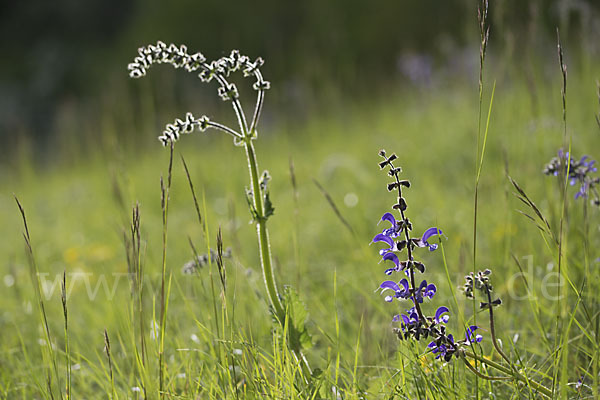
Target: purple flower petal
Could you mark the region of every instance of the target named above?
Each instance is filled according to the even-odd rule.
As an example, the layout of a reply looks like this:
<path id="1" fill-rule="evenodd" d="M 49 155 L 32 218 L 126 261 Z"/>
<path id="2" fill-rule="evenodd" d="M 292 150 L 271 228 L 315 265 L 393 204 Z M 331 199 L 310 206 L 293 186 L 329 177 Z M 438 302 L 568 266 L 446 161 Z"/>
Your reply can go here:
<path id="1" fill-rule="evenodd" d="M 446 306 L 442 306 L 438 308 L 435 315 L 435 321 L 438 323 L 445 323 L 449 320 L 449 316 L 443 316 L 442 314 L 449 312 L 449 310 Z"/>
<path id="2" fill-rule="evenodd" d="M 383 281 L 385 282 L 381 283 L 380 288 L 382 291 L 389 290 L 399 291 L 400 289 L 400 288 L 395 282 L 391 281 Z"/>
<path id="3" fill-rule="evenodd" d="M 393 247 L 394 245 L 394 241 L 391 237 L 386 235 L 382 233 L 379 233 L 373 238 L 372 243 L 379 242 L 383 242 L 387 243 L 390 247 Z"/>
<path id="4" fill-rule="evenodd" d="M 428 240 L 431 236 L 436 235 L 441 235 L 442 233 L 443 232 L 439 229 L 435 227 L 433 227 L 428 229 L 424 232 L 424 233 L 421 239 L 421 240 L 423 243 L 427 243 Z"/>
<path id="5" fill-rule="evenodd" d="M 407 279 L 403 279 L 397 283 L 399 284 L 397 285 L 402 285 L 404 287 L 404 291 L 407 292 L 409 288 L 408 280 Z"/>
<path id="6" fill-rule="evenodd" d="M 427 229 L 423 234 L 423 235 L 417 244 L 420 247 L 429 247 L 429 251 L 434 251 L 439 246 L 436 244 L 430 244 L 428 243 L 428 239 L 435 235 L 441 235 L 442 231 L 435 227 L 434 227 Z"/>
<path id="7" fill-rule="evenodd" d="M 396 322 L 400 321 L 400 316 L 401 315 L 398 314 L 394 315 L 394 316 L 392 320 L 392 322 Z"/>
<path id="8" fill-rule="evenodd" d="M 396 226 L 396 220 L 392 213 L 387 212 L 382 216 L 381 221 L 387 221 L 391 223 L 393 225 L 391 226 Z"/>
<path id="9" fill-rule="evenodd" d="M 471 344 L 471 340 L 473 336 L 475 336 L 474 341 L 478 343 L 482 341 L 483 337 L 480 335 L 473 335 L 475 331 L 480 328 L 477 326 L 473 325 L 468 328 L 466 332 L 465 339 L 466 337 L 466 344 L 469 345 Z"/>
<path id="10" fill-rule="evenodd" d="M 431 299 L 435 294 L 437 289 L 435 285 L 434 284 L 430 284 L 426 287 L 425 291 L 424 296 L 429 298 Z"/>
<path id="11" fill-rule="evenodd" d="M 396 254 L 390 252 L 383 255 L 383 257 L 382 257 L 384 261 L 390 260 L 391 261 L 395 264 L 398 269 L 399 267 L 399 260 Z"/>

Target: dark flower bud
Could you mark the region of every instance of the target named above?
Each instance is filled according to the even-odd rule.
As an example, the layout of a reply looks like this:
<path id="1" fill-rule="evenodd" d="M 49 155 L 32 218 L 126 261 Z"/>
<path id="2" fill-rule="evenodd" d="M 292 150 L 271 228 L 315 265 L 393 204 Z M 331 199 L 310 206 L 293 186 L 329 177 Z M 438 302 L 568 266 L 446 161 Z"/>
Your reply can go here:
<path id="1" fill-rule="evenodd" d="M 388 158 L 387 158 L 383 161 L 379 163 L 380 168 L 382 169 L 384 168 L 397 158 L 397 157 L 394 153 Z"/>
<path id="2" fill-rule="evenodd" d="M 414 264 L 415 268 L 422 273 L 426 272 L 425 271 L 425 265 L 423 263 L 416 261 Z"/>
<path id="3" fill-rule="evenodd" d="M 410 181 L 406 180 L 403 180 L 399 182 L 399 184 L 408 188 L 410 187 Z"/>
<path id="4" fill-rule="evenodd" d="M 391 168 L 388 173 L 389 176 L 396 176 L 403 171 L 401 167 L 396 167 L 398 168 Z"/>
<path id="5" fill-rule="evenodd" d="M 395 209 L 400 209 L 401 211 L 405 211 L 407 208 L 407 204 L 404 198 L 400 197 L 398 203 L 393 206 L 392 208 Z"/>
<path id="6" fill-rule="evenodd" d="M 400 186 L 398 182 L 392 182 L 387 185 L 387 189 L 388 191 L 392 191 Z"/>

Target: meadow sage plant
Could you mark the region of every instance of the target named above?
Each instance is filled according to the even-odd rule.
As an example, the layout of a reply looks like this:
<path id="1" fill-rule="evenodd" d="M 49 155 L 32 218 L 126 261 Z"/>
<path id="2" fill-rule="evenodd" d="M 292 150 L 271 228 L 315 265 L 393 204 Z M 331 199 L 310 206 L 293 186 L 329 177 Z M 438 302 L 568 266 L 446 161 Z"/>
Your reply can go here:
<path id="1" fill-rule="evenodd" d="M 428 341 L 427 348 L 436 358 L 448 363 L 454 358 L 460 358 L 471 371 L 479 377 L 490 380 L 503 381 L 513 380 L 529 386 L 538 392 L 550 397 L 552 393 L 550 389 L 522 374 L 505 354 L 499 345 L 496 336 L 493 310 L 502 303 L 500 299 L 492 295 L 493 289 L 490 279 L 492 272 L 488 269 L 467 275 L 462 291 L 469 298 L 473 298 L 477 290 L 484 295 L 484 301 L 480 302 L 480 310 L 488 310 L 490 323 L 491 341 L 503 361 L 497 362 L 481 356 L 476 347 L 483 340 L 483 336 L 475 332 L 480 328 L 475 325 L 465 326 L 464 338 L 455 338 L 453 334 L 449 333 L 446 325 L 450 319 L 449 308 L 445 305 L 438 306 L 433 315 L 427 315 L 422 306 L 426 299 L 432 300 L 437 291 L 436 285 L 424 279 L 417 284 L 417 273 L 424 274 L 427 266 L 414 254 L 422 247 L 434 252 L 439 245 L 432 242 L 434 236 L 442 236 L 442 231 L 436 227 L 427 228 L 420 237 L 412 237 L 413 225 L 406 214 L 408 206 L 402 190 L 411 187 L 410 181 L 399 178 L 403 169 L 394 165 L 396 154 L 387 155 L 382 149 L 378 154 L 384 159 L 379 164 L 380 169 L 386 169 L 393 181 L 387 184 L 387 191 L 397 191 L 397 202 L 391 207 L 397 215 L 387 211 L 379 221 L 391 225 L 385 228 L 372 239 L 372 243 L 385 243 L 385 247 L 379 251 L 382 261 L 391 262 L 392 266 L 384 271 L 385 275 L 392 276 L 399 273 L 399 280 L 385 280 L 378 288 L 384 296 L 386 302 L 397 300 L 403 303 L 408 301 L 409 305 L 404 312 L 395 315 L 391 322 L 400 326 L 392 329 L 400 340 Z M 502 372 L 505 376 L 489 376 L 477 368 L 477 362 Z M 474 367 L 469 360 L 477 360 Z M 400 254 L 406 255 L 401 260 Z"/>
<path id="2" fill-rule="evenodd" d="M 390 223 L 391 227 L 385 229 L 374 237 L 372 242 L 382 242 L 390 246 L 379 251 L 383 261 L 391 261 L 394 266 L 385 270 L 386 275 L 400 273 L 403 278 L 398 281 L 387 280 L 382 283 L 379 288 L 381 292 L 386 294 L 385 301 L 391 302 L 395 299 L 400 301 L 410 300 L 412 306 L 403 313 L 395 315 L 392 321 L 400 323 L 400 328 L 393 329 L 400 340 L 414 339 L 418 341 L 422 339 L 430 339 L 429 348 L 439 358 L 450 361 L 453 356 L 460 356 L 459 349 L 464 345 L 468 346 L 473 341 L 480 342 L 483 336 L 475 334 L 478 326 L 470 326 L 467 330 L 464 340 L 455 340 L 452 334 L 448 334 L 445 324 L 449 321 L 449 309 L 445 306 L 438 307 L 434 315 L 430 316 L 425 315 L 421 306 L 426 298 L 431 300 L 435 296 L 437 289 L 435 284 L 422 280 L 417 286 L 416 273 L 425 273 L 425 264 L 417 259 L 414 251 L 419 248 L 426 248 L 430 251 L 435 251 L 439 245 L 428 242 L 435 236 L 442 235 L 442 231 L 436 227 L 432 227 L 426 230 L 421 237 L 415 238 L 411 237 L 412 224 L 405 212 L 408 206 L 406 200 L 403 196 L 402 189 L 411 187 L 409 181 L 400 179 L 401 168 L 396 168 L 393 163 L 397 157 L 394 153 L 388 157 L 382 149 L 379 154 L 384 160 L 379 163 L 380 169 L 388 168 L 388 175 L 395 180 L 387 185 L 388 191 L 397 191 L 397 202 L 392 208 L 399 213 L 399 221 L 392 213 L 387 212 L 382 216 L 381 221 Z M 398 255 L 406 251 L 406 259 L 401 261 Z"/>
<path id="3" fill-rule="evenodd" d="M 289 288 L 280 296 L 273 272 L 267 220 L 275 212 L 269 196 L 268 183 L 271 177 L 267 171 L 260 173 L 253 141 L 258 137 L 257 127 L 261 114 L 265 93 L 270 87 L 270 83 L 264 79 L 260 69 L 264 62 L 260 57 L 253 60 L 234 49 L 229 55 L 210 62 L 200 53 L 189 54 L 186 46 L 167 45 L 159 40 L 157 44 L 139 48 L 138 55 L 128 67 L 131 78 L 139 78 L 145 76 L 148 69 L 155 64 L 167 64 L 197 75 L 204 83 L 215 82 L 218 86 L 218 95 L 222 100 L 231 104 L 237 119 L 238 126 L 233 128 L 212 120 L 205 115 L 198 118 L 188 112 L 184 118 L 167 125 L 162 135 L 158 138 L 164 146 L 172 146 L 182 135 L 191 133 L 197 130 L 203 132 L 210 128 L 223 132 L 232 137 L 235 145 L 245 149 L 250 177 L 250 188 L 246 190 L 248 203 L 253 221 L 256 225 L 260 258 L 265 286 L 274 317 L 286 330 L 290 347 L 305 372 L 310 373 L 310 369 L 301 349 L 310 346 L 310 337 L 305 328 L 306 313 L 298 309 L 301 305 L 296 294 Z M 235 73 L 241 73 L 243 77 L 253 79 L 252 87 L 257 93 L 251 120 L 247 118 L 240 100 L 237 86 L 230 82 L 230 76 Z"/>
<path id="4" fill-rule="evenodd" d="M 575 195 L 575 199 L 584 198 L 588 198 L 591 192 L 594 196 L 592 203 L 596 205 L 600 205 L 600 198 L 597 189 L 597 187 L 600 182 L 600 177 L 591 175 L 597 172 L 596 161 L 591 159 L 585 155 L 578 159 L 571 156 L 568 151 L 566 153 L 563 149 L 559 149 L 557 157 L 553 157 L 551 161 L 544 167 L 543 173 L 550 176 L 567 177 L 570 186 L 574 186 L 579 183 L 579 189 Z"/>

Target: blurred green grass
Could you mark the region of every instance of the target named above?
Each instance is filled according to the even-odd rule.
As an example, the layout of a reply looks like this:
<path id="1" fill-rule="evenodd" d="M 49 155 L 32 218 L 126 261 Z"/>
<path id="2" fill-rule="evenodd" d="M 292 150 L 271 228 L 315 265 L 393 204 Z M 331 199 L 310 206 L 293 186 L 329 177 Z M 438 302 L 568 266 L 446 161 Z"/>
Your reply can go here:
<path id="1" fill-rule="evenodd" d="M 300 126 L 270 124 L 260 132 L 257 147 L 260 168 L 268 169 L 273 177 L 271 193 L 276 215 L 269 220 L 278 281 L 295 286 L 309 310 L 316 346 L 308 353 L 313 365 L 324 367 L 328 352 L 335 348 L 335 311 L 339 311 L 341 360 L 347 377 L 351 376 L 356 341 L 360 333 L 358 381 L 373 394 L 380 394 L 395 385 L 394 369 L 398 367 L 397 344 L 388 322 L 399 309 L 382 301 L 374 291 L 385 277 L 375 248 L 368 246 L 380 217 L 394 202 L 393 196 L 385 192 L 386 176 L 377 167 L 379 149 L 397 153 L 406 178 L 413 182 L 406 195 L 416 235 L 433 225 L 445 232 L 444 248 L 453 285 L 460 286 L 464 275 L 472 270 L 473 201 L 477 120 L 477 94 L 469 85 L 450 85 L 432 89 L 390 90 L 390 96 L 342 102 L 320 112 Z M 39 271 L 52 281 L 64 270 L 74 286 L 69 299 L 70 337 L 73 361 L 81 367 L 73 372 L 73 397 L 102 398 L 106 393 L 103 329 L 112 334 L 114 362 L 121 370 L 117 391 L 128 396 L 135 381 L 127 328 L 130 292 L 126 277 L 119 278 L 112 299 L 101 289 L 92 300 L 84 283 L 72 273 L 88 274 L 93 289 L 103 273 L 111 289 L 117 275 L 128 272 L 122 238 L 133 204 L 140 202 L 145 272 L 156 289 L 146 292 L 148 324 L 160 280 L 162 234 L 159 179 L 167 170 L 169 153 L 155 139 L 159 132 L 147 128 L 132 140 L 125 136 L 136 128 L 132 125 L 101 131 L 105 145 L 68 163 L 40 170 L 33 160 L 22 160 L 0 186 L 0 223 L 4 230 L 0 248 L 4 261 L 2 268 L 0 381 L 7 398 L 28 398 L 36 392 L 33 377 L 42 373 L 39 339 L 42 335 L 23 245 L 21 220 L 11 194 L 15 192 L 25 207 Z M 185 392 L 174 377 L 179 369 L 202 375 L 189 352 L 176 350 L 191 347 L 205 352 L 207 345 L 191 338 L 214 323 L 207 268 L 192 276 L 181 274 L 181 267 L 193 257 L 187 237 L 204 253 L 207 241 L 196 219 L 193 203 L 179 155 L 185 156 L 198 194 L 205 203 L 210 243 L 214 245 L 218 226 L 222 227 L 225 246 L 231 246 L 233 257 L 225 263 L 229 274 L 233 329 L 255 340 L 263 352 L 270 353 L 272 334 L 264 296 L 254 229 L 250 224 L 243 188 L 249 184 L 244 157 L 225 135 L 212 132 L 185 137 L 176 144 L 169 216 L 168 270 L 174 275 L 167 327 L 167 362 L 173 390 Z M 497 313 L 502 339 L 508 342 L 518 331 L 520 338 L 516 345 L 522 354 L 542 356 L 539 332 L 526 301 L 512 299 L 508 293 L 527 294 L 522 281 L 508 279 L 519 271 L 511 257 L 533 256 L 533 264 L 545 270 L 553 260 L 536 228 L 515 210 L 523 208 L 513 194 L 505 170 L 528 192 L 556 227 L 559 196 L 556 182 L 542 175 L 543 164 L 555 155 L 562 141 L 559 69 L 554 79 L 538 81 L 535 94 L 523 81 L 498 80 L 479 194 L 478 268 L 493 267 L 495 287 L 506 303 Z M 594 67 L 575 67 L 569 76 L 567 124 L 575 155 L 599 156 L 600 131 L 593 116 L 598 112 Z M 580 202 L 570 201 L 569 248 L 569 272 L 579 286 L 583 280 Z M 439 290 L 430 309 L 450 300 L 440 252 L 422 255 L 428 266 L 425 279 L 437 283 Z M 60 285 L 45 302 L 51 330 L 58 349 L 63 348 Z M 312 180 L 323 185 L 353 229 L 353 235 L 339 221 Z M 597 209 L 590 214 L 592 260 L 598 240 Z M 553 302 L 540 298 L 545 323 L 551 324 Z M 298 198 L 296 206 L 290 175 L 290 160 L 294 166 Z M 35 369 L 27 365 L 22 349 L 26 347 Z M 484 105 L 488 103 L 491 84 L 486 82 Z M 468 316 L 471 304 L 459 299 Z M 334 276 L 337 276 L 337 299 L 333 297 Z"/>

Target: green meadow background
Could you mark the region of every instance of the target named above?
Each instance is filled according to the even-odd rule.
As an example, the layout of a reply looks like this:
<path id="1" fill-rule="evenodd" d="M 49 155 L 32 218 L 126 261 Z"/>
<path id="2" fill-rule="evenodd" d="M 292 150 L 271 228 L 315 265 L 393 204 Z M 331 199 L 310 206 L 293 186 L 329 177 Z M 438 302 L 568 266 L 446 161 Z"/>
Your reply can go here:
<path id="1" fill-rule="evenodd" d="M 377 168 L 379 149 L 395 152 L 411 187 L 405 192 L 415 236 L 434 225 L 444 230 L 443 251 L 420 253 L 428 268 L 423 278 L 438 285 L 438 295 L 425 306 L 430 313 L 443 304 L 451 309 L 450 327 L 459 338 L 463 319 L 487 328 L 488 323 L 456 289 L 473 268 L 474 196 L 478 149 L 479 77 L 477 6 L 474 2 L 331 2 L 176 3 L 90 2 L 88 9 L 65 2 L 53 10 L 42 2 L 2 6 L 2 31 L 16 30 L 20 21 L 51 21 L 2 45 L 9 60 L 0 67 L 2 158 L 0 165 L 0 294 L 0 397 L 10 399 L 66 399 L 67 371 L 71 369 L 71 398 L 158 398 L 158 344 L 152 328 L 159 312 L 163 243 L 160 178 L 167 178 L 170 153 L 156 139 L 165 125 L 188 112 L 234 123 L 232 110 L 215 96 L 216 87 L 168 66 L 154 67 L 143 80 L 128 80 L 126 68 L 140 46 L 160 40 L 185 44 L 213 58 L 237 48 L 251 57 L 265 57 L 264 76 L 270 82 L 256 146 L 260 169 L 269 169 L 275 214 L 268 222 L 278 284 L 294 286 L 309 311 L 308 328 L 314 339 L 307 356 L 316 373 L 310 391 L 298 384 L 297 370 L 273 328 L 263 284 L 255 234 L 243 191 L 249 184 L 245 154 L 226 136 L 212 130 L 183 137 L 174 147 L 168 221 L 167 272 L 171 280 L 165 339 L 166 380 L 165 399 L 223 398 L 539 398 L 537 394 L 518 384 L 477 382 L 461 362 L 442 363 L 426 352 L 426 343 L 399 342 L 392 331 L 391 318 L 409 304 L 387 303 L 374 291 L 385 278 L 372 237 L 383 228 L 376 223 L 396 200 L 385 188 L 389 178 Z M 568 68 L 566 130 L 573 156 L 600 157 L 599 55 L 600 11 L 594 2 L 538 1 L 528 5 L 500 0 L 491 4 L 491 34 L 484 72 L 483 125 L 490 111 L 478 200 L 476 269 L 492 268 L 495 291 L 503 300 L 495 321 L 503 346 L 528 374 L 549 385 L 558 370 L 557 398 L 592 398 L 598 391 L 599 210 L 573 198 L 576 188 L 569 188 L 564 223 L 563 307 L 557 310 L 557 248 L 522 212 L 533 213 L 514 196 L 510 175 L 543 212 L 554 232 L 559 233 L 562 200 L 557 180 L 542 175 L 543 167 L 563 144 L 562 78 L 556 54 L 555 27 L 559 25 Z M 146 357 L 142 363 L 124 243 L 134 204 L 140 204 Z M 190 241 L 201 255 L 214 247 L 219 227 L 232 256 L 226 259 L 227 287 L 223 292 L 215 264 L 207 265 L 190 275 L 182 267 L 195 257 Z M 23 225 L 14 195 L 25 208 L 51 345 L 49 350 L 23 238 Z M 186 158 L 204 222 L 199 223 L 181 157 Z M 66 273 L 68 330 L 65 337 L 61 289 L 62 273 Z M 485 329 L 482 354 L 495 358 Z M 110 339 L 110 362 L 106 352 L 105 329 Z M 552 366 L 557 348 L 562 350 L 557 366 Z"/>

